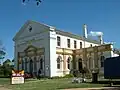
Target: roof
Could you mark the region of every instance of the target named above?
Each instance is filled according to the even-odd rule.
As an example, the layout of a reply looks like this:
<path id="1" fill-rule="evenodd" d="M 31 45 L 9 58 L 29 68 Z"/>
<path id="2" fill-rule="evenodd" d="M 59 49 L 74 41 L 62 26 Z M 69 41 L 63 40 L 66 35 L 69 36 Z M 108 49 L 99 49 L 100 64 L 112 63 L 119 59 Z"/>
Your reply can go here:
<path id="1" fill-rule="evenodd" d="M 61 35 L 66 36 L 80 40 L 83 40 L 83 36 L 78 35 L 70 33 L 71 32 L 67 32 L 59 30 L 56 29 L 56 33 Z M 101 44 L 100 43 L 99 41 L 88 38 L 85 38 L 85 41 L 97 44 Z"/>
<path id="2" fill-rule="evenodd" d="M 55 29 L 56 33 L 61 35 L 66 36 L 80 40 L 83 40 L 83 36 L 78 35 L 70 33 L 70 32 L 63 31 L 61 30 Z M 15 39 L 18 35 L 19 33 L 20 35 L 20 31 L 21 33 L 23 29 L 30 23 L 35 23 L 39 25 L 40 24 L 48 28 L 52 27 L 52 26 L 42 23 L 37 22 L 32 20 L 28 20 L 21 28 L 21 30 L 19 30 L 19 31 L 15 36 L 13 39 L 14 41 Z M 85 38 L 85 41 L 97 44 L 101 44 L 100 43 L 99 41 L 88 38 Z"/>

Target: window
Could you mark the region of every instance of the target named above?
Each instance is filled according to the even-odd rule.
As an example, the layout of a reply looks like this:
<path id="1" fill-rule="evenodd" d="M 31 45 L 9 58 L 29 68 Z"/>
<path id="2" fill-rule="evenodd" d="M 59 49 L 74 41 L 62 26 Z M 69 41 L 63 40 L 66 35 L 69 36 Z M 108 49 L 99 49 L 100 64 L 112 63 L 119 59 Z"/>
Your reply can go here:
<path id="1" fill-rule="evenodd" d="M 82 42 L 80 42 L 80 48 L 82 48 Z"/>
<path id="2" fill-rule="evenodd" d="M 60 63 L 61 59 L 60 55 L 57 59 L 57 69 L 60 69 Z"/>
<path id="3" fill-rule="evenodd" d="M 25 58 L 25 72 L 27 72 L 27 58 Z"/>
<path id="4" fill-rule="evenodd" d="M 78 47 L 77 46 L 75 39 L 74 42 L 74 48 Z"/>
<path id="5" fill-rule="evenodd" d="M 57 37 L 57 46 L 60 46 L 61 42 L 60 44 L 61 40 L 59 36 L 57 36 Z"/>
<path id="6" fill-rule="evenodd" d="M 70 47 L 70 39 L 67 39 L 67 45 L 69 49 Z"/>
<path id="7" fill-rule="evenodd" d="M 24 61 L 22 57 L 22 70 L 24 70 Z"/>
<path id="8" fill-rule="evenodd" d="M 43 69 L 43 59 L 41 57 L 40 62 L 40 69 Z"/>
<path id="9" fill-rule="evenodd" d="M 38 58 L 34 57 L 34 71 L 38 70 L 37 69 L 37 59 Z"/>
<path id="10" fill-rule="evenodd" d="M 71 58 L 69 57 L 67 61 L 67 66 L 69 70 L 70 68 L 70 64 Z"/>
<path id="11" fill-rule="evenodd" d="M 32 26 L 29 26 L 29 32 L 33 31 L 32 30 Z"/>
<path id="12" fill-rule="evenodd" d="M 90 44 L 90 47 L 92 47 L 92 44 Z"/>
<path id="13" fill-rule="evenodd" d="M 32 73 L 33 73 L 33 61 L 30 57 L 29 68 L 30 69 L 29 72 Z"/>
<path id="14" fill-rule="evenodd" d="M 104 63 L 105 57 L 103 56 L 102 55 L 100 59 L 101 61 L 101 67 L 104 67 Z"/>

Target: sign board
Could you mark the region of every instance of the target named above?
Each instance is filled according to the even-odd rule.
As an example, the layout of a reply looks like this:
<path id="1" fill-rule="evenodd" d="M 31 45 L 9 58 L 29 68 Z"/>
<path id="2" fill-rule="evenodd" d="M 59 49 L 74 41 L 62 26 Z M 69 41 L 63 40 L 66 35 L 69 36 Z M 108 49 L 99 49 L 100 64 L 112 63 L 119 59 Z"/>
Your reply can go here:
<path id="1" fill-rule="evenodd" d="M 12 71 L 11 84 L 23 84 L 24 82 L 24 70 L 18 71 L 12 70 Z"/>

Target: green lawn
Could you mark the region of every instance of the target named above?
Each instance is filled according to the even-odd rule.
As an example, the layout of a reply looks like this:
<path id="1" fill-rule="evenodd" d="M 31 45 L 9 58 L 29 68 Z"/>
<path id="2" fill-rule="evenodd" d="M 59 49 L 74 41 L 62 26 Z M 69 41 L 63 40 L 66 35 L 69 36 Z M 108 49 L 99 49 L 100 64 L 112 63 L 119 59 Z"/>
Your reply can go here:
<path id="1" fill-rule="evenodd" d="M 10 85 L 10 79 L 8 79 L 0 78 L 0 85 L 2 85 L 7 88 L 14 90 L 56 90 L 60 89 L 73 88 L 81 88 L 90 87 L 88 88 L 93 87 L 101 87 L 105 85 L 101 84 L 95 84 L 85 83 L 79 84 L 75 84 L 71 82 L 71 79 L 53 79 L 39 80 L 33 80 L 35 79 L 30 80 L 26 80 L 25 83 L 26 84 L 14 85 Z"/>

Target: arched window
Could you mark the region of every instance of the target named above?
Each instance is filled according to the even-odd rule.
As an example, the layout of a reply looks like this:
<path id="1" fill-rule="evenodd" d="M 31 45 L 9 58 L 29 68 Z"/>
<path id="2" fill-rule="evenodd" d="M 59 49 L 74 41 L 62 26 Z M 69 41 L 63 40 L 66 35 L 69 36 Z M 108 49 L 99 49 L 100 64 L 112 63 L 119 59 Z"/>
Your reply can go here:
<path id="1" fill-rule="evenodd" d="M 33 73 L 33 63 L 32 59 L 30 59 L 29 70 L 30 68 L 30 73 Z"/>
<path id="2" fill-rule="evenodd" d="M 22 57 L 22 70 L 24 70 L 24 61 Z"/>
<path id="3" fill-rule="evenodd" d="M 70 69 L 70 65 L 71 57 L 68 57 L 67 61 L 67 65 L 68 69 Z"/>
<path id="4" fill-rule="evenodd" d="M 43 59 L 41 57 L 40 62 L 40 69 L 43 69 Z"/>
<path id="5" fill-rule="evenodd" d="M 27 58 L 25 58 L 25 72 L 27 72 Z"/>
<path id="6" fill-rule="evenodd" d="M 60 55 L 57 59 L 57 69 L 60 69 L 60 63 L 61 59 Z"/>
<path id="7" fill-rule="evenodd" d="M 37 71 L 37 59 L 38 58 L 34 57 L 34 71 Z"/>
<path id="8" fill-rule="evenodd" d="M 103 56 L 102 55 L 100 59 L 101 63 L 101 67 L 104 67 L 104 63 L 105 57 Z"/>

